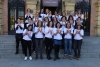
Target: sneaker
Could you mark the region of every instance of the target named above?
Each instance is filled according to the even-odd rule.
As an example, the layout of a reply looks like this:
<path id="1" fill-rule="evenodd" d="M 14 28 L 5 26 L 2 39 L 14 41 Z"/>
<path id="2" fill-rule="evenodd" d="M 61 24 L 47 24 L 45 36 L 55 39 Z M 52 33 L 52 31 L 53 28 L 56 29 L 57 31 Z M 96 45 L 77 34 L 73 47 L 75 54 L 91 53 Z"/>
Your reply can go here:
<path id="1" fill-rule="evenodd" d="M 32 57 L 30 55 L 29 60 L 32 60 Z"/>
<path id="2" fill-rule="evenodd" d="M 67 57 L 67 55 L 65 55 L 64 54 L 63 59 L 66 59 Z"/>
<path id="3" fill-rule="evenodd" d="M 27 57 L 25 57 L 24 59 L 26 62 L 27 58 Z"/>
<path id="4" fill-rule="evenodd" d="M 35 50 L 33 53 L 36 54 Z"/>
<path id="5" fill-rule="evenodd" d="M 72 60 L 72 56 L 69 56 L 69 59 Z"/>

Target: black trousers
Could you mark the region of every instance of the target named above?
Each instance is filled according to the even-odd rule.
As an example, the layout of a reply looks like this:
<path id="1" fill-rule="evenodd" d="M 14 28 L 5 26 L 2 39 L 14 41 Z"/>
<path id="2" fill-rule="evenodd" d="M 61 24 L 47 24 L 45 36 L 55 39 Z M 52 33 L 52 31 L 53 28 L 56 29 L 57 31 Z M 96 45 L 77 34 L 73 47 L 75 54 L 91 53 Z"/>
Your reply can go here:
<path id="1" fill-rule="evenodd" d="M 52 38 L 47 38 L 46 36 L 45 40 L 46 50 L 47 57 L 50 56 L 53 46 L 53 42 Z"/>
<path id="2" fill-rule="evenodd" d="M 28 47 L 29 55 L 30 57 L 31 55 L 31 43 L 32 45 L 31 41 L 24 40 L 24 48 L 25 56 L 27 56 L 27 49 Z"/>
<path id="3" fill-rule="evenodd" d="M 33 46 L 32 50 L 35 51 L 36 43 L 35 38 L 35 34 L 33 34 L 32 37 L 32 42 Z"/>
<path id="4" fill-rule="evenodd" d="M 54 54 L 55 58 L 58 58 L 59 49 L 60 45 L 55 44 L 54 47 Z"/>
<path id="5" fill-rule="evenodd" d="M 74 56 L 80 56 L 81 49 L 82 41 L 83 40 L 74 40 Z"/>
<path id="6" fill-rule="evenodd" d="M 23 39 L 23 35 L 21 34 L 17 34 L 15 35 L 16 41 L 16 50 L 17 52 L 19 48 L 19 44 L 21 41 L 22 47 L 22 51 L 24 54 L 24 50 Z"/>

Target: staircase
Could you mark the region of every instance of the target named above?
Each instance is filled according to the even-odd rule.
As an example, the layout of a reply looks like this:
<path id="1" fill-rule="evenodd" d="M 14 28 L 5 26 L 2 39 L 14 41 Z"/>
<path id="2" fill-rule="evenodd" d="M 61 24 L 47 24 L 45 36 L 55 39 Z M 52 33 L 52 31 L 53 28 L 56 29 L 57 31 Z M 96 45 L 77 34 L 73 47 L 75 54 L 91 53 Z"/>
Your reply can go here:
<path id="1" fill-rule="evenodd" d="M 23 58 L 24 56 L 22 53 L 21 46 L 20 44 L 19 54 L 17 55 L 15 55 L 15 47 L 16 43 L 15 45 L 15 39 L 14 35 L 0 35 L 0 58 Z M 81 57 L 84 58 L 100 58 L 100 37 L 93 37 L 87 36 L 85 37 L 84 37 L 82 46 L 81 51 Z M 63 49 L 60 50 L 60 55 L 58 56 L 63 57 Z M 43 51 L 43 57 L 46 57 L 45 51 Z M 32 56 L 35 57 L 35 55 L 33 52 Z M 52 56 L 54 56 L 53 50 L 52 52 Z"/>

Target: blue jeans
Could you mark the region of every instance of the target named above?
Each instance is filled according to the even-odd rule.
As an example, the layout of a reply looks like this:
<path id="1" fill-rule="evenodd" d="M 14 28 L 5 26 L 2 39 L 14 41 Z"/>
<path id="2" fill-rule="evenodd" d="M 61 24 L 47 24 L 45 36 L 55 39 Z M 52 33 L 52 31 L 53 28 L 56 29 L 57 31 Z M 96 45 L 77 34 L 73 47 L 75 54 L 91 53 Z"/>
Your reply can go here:
<path id="1" fill-rule="evenodd" d="M 72 39 L 64 39 L 64 54 L 71 55 L 72 55 Z"/>

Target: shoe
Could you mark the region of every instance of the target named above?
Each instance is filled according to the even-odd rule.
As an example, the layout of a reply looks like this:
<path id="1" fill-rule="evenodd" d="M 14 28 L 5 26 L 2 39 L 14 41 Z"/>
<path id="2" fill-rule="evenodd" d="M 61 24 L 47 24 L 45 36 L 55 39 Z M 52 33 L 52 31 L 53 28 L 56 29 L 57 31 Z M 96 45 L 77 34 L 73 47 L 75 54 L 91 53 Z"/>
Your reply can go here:
<path id="1" fill-rule="evenodd" d="M 27 58 L 27 57 L 25 57 L 24 59 L 26 62 Z"/>
<path id="2" fill-rule="evenodd" d="M 60 57 L 57 57 L 57 59 L 60 59 Z"/>
<path id="3" fill-rule="evenodd" d="M 46 58 L 49 60 L 50 60 L 53 58 L 51 57 Z"/>
<path id="4" fill-rule="evenodd" d="M 18 50 L 17 48 L 15 54 L 18 54 Z"/>
<path id="5" fill-rule="evenodd" d="M 41 61 L 43 58 L 41 54 L 40 57 Z"/>
<path id="6" fill-rule="evenodd" d="M 68 57 L 65 55 L 64 54 L 63 59 L 66 59 Z"/>
<path id="7" fill-rule="evenodd" d="M 36 54 L 35 50 L 33 53 Z"/>
<path id="8" fill-rule="evenodd" d="M 58 59 L 56 58 L 52 59 L 55 61 Z"/>
<path id="9" fill-rule="evenodd" d="M 30 55 L 29 60 L 32 60 L 32 57 Z"/>
<path id="10" fill-rule="evenodd" d="M 69 56 L 69 59 L 72 60 L 72 58 L 73 57 Z"/>
<path id="11" fill-rule="evenodd" d="M 36 55 L 35 60 L 39 59 L 38 58 L 38 55 Z"/>
<path id="12" fill-rule="evenodd" d="M 18 54 L 18 52 L 14 53 L 17 54 Z"/>

